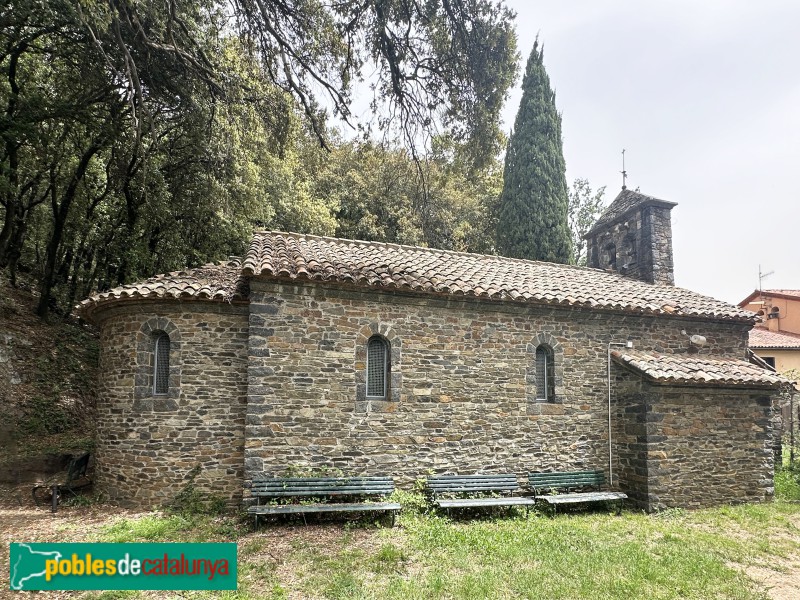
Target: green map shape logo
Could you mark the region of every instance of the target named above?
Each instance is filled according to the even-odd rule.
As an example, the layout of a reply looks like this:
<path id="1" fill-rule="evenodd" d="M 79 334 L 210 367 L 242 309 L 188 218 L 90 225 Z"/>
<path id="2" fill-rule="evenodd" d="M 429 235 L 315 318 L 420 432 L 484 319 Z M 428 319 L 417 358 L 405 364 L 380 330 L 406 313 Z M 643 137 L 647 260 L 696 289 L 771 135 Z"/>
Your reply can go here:
<path id="1" fill-rule="evenodd" d="M 38 589 L 34 581 L 39 578 L 44 579 L 46 574 L 45 567 L 46 560 L 61 560 L 62 554 L 57 551 L 40 551 L 32 549 L 28 543 L 11 544 L 10 563 L 10 590 Z"/>
<path id="2" fill-rule="evenodd" d="M 235 590 L 237 586 L 237 543 L 202 543 L 10 543 L 9 580 L 10 590 Z"/>

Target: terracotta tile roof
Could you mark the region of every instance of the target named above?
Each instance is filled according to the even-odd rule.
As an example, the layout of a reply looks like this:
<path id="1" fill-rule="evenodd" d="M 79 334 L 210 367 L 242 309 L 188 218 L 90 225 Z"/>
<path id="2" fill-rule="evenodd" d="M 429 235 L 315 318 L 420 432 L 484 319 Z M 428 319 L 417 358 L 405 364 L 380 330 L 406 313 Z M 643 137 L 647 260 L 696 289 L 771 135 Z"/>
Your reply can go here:
<path id="1" fill-rule="evenodd" d="M 793 300 L 800 300 L 800 290 L 786 289 L 770 289 L 766 290 L 755 290 L 737 305 L 744 306 L 754 301 L 761 296 L 774 298 L 775 297 Z"/>
<path id="2" fill-rule="evenodd" d="M 733 386 L 746 387 L 778 387 L 791 383 L 785 378 L 743 360 L 714 358 L 685 354 L 674 354 L 668 355 L 640 352 L 633 350 L 611 352 L 614 361 L 644 376 L 648 379 L 661 384 Z"/>
<path id="3" fill-rule="evenodd" d="M 768 294 L 772 294 L 776 295 L 787 296 L 795 298 L 800 299 L 800 290 L 786 289 L 770 289 L 768 290 L 762 290 L 763 293 Z"/>
<path id="4" fill-rule="evenodd" d="M 466 296 L 505 301 L 598 308 L 629 312 L 710 318 L 728 320 L 752 321 L 754 314 L 734 306 L 678 287 L 645 283 L 598 269 L 374 242 L 357 241 L 280 232 L 260 232 L 255 235 L 243 263 L 243 274 L 283 279 L 340 282 L 359 286 L 444 295 Z"/>
<path id="5" fill-rule="evenodd" d="M 795 349 L 800 350 L 800 334 L 796 334 L 785 332 L 773 332 L 761 327 L 753 328 L 749 333 L 749 347 L 759 349 Z"/>
<path id="6" fill-rule="evenodd" d="M 156 276 L 139 283 L 117 287 L 105 292 L 98 293 L 81 302 L 76 308 L 81 315 L 88 318 L 98 308 L 113 302 L 128 299 L 198 299 L 227 302 L 246 299 L 249 293 L 248 279 L 241 275 L 241 266 L 238 259 L 214 264 L 209 264 L 196 268 Z"/>
<path id="7" fill-rule="evenodd" d="M 583 238 L 591 237 L 597 229 L 603 229 L 609 224 L 616 221 L 629 212 L 641 206 L 649 204 L 654 204 L 670 208 L 675 207 L 677 203 L 667 201 L 650 196 L 631 190 L 623 189 L 607 208 Z"/>

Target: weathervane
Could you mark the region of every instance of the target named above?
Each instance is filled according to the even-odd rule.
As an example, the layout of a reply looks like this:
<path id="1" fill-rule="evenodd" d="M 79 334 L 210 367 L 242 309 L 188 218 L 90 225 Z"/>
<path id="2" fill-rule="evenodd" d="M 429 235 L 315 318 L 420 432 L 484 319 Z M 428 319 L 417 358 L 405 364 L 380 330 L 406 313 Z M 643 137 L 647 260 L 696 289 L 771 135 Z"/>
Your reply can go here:
<path id="1" fill-rule="evenodd" d="M 623 177 L 623 182 L 622 189 L 626 191 L 626 183 L 627 173 L 625 169 L 625 154 L 626 150 L 624 148 L 622 151 L 622 157 L 623 169 L 621 173 Z"/>

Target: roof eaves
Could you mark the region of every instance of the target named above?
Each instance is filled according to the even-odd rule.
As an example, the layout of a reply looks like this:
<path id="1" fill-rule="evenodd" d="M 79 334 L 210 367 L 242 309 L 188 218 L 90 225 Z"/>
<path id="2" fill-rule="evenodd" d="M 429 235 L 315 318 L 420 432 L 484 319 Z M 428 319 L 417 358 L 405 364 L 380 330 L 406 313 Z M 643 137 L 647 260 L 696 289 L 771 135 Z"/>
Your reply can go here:
<path id="1" fill-rule="evenodd" d="M 740 377 L 719 377 L 695 378 L 677 377 L 668 374 L 668 367 L 663 371 L 659 371 L 657 376 L 626 358 L 622 352 L 615 350 L 610 353 L 613 361 L 626 369 L 635 373 L 654 385 L 665 386 L 730 388 L 743 389 L 777 389 L 791 383 L 786 379 L 774 373 L 770 373 L 774 382 L 766 379 L 759 380 L 747 379 Z"/>

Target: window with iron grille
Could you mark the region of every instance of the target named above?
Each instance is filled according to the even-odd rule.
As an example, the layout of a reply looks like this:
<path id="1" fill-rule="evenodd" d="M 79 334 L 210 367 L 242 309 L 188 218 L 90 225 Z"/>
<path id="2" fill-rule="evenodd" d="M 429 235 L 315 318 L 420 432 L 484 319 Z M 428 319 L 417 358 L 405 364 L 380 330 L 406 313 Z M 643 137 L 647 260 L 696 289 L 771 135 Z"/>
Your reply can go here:
<path id="1" fill-rule="evenodd" d="M 541 345 L 536 348 L 536 390 L 537 400 L 551 402 L 555 402 L 555 386 L 554 357 L 552 349 L 545 345 Z"/>
<path id="2" fill-rule="evenodd" d="M 170 352 L 170 337 L 165 333 L 159 333 L 155 339 L 154 356 L 154 377 L 153 394 L 167 394 L 169 390 Z"/>
<path id="3" fill-rule="evenodd" d="M 387 342 L 382 338 L 378 336 L 373 336 L 368 340 L 367 349 L 367 369 L 366 396 L 369 398 L 380 398 L 385 399 L 388 395 L 389 355 Z"/>

